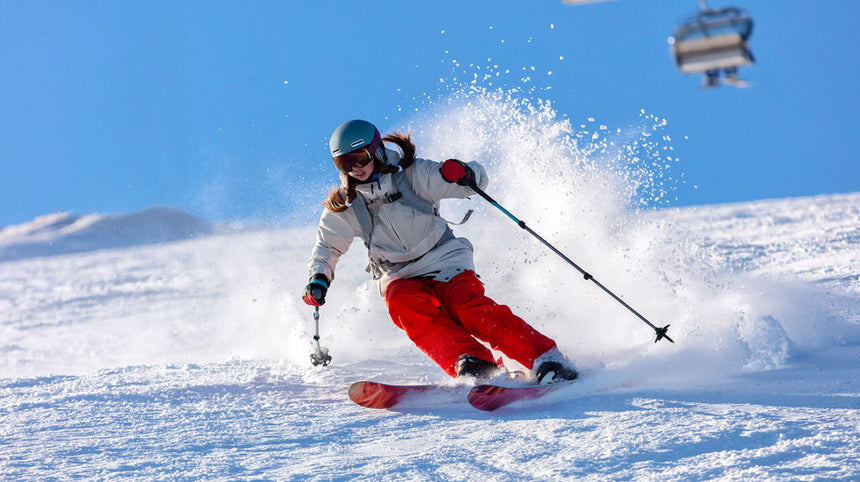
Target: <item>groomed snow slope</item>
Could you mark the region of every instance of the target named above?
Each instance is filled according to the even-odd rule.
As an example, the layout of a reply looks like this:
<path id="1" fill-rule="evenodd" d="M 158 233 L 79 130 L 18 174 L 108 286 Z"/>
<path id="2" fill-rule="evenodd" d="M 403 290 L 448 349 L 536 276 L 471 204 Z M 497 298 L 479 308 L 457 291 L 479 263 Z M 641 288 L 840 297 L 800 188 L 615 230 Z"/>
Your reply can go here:
<path id="1" fill-rule="evenodd" d="M 389 322 L 373 285 L 362 278 L 361 253 L 346 258 L 330 302 L 322 311 L 322 339 L 335 359 L 327 369 L 309 366 L 311 311 L 297 301 L 313 227 L 220 236 L 181 242 L 0 263 L 0 356 L 0 472 L 9 480 L 60 477 L 151 479 L 318 479 L 391 478 L 470 480 L 559 479 L 855 479 L 860 471 L 860 408 L 857 275 L 850 272 L 860 256 L 860 194 L 655 212 L 642 222 L 702 240 L 703 265 L 719 264 L 712 277 L 670 284 L 678 294 L 666 297 L 628 295 L 629 301 L 671 326 L 677 344 L 653 344 L 648 329 L 609 303 L 601 321 L 558 306 L 541 308 L 552 316 L 530 317 L 580 363 L 585 375 L 580 385 L 536 403 L 516 405 L 497 413 L 478 412 L 462 400 L 376 412 L 353 405 L 346 397 L 347 385 L 354 380 L 445 381 L 442 372 L 419 354 Z M 540 310 L 524 299 L 542 281 L 518 270 L 504 271 L 508 258 L 500 254 L 488 263 L 500 272 L 488 277 L 488 290 L 526 315 Z M 602 304 L 601 295 L 573 275 L 556 287 L 591 304 Z M 649 282 L 630 282 L 621 291 L 633 291 Z M 478 223 L 490 223 L 492 211 L 481 211 Z M 636 271 L 628 276 L 659 277 L 665 274 Z M 514 225 L 508 238 L 522 236 Z"/>

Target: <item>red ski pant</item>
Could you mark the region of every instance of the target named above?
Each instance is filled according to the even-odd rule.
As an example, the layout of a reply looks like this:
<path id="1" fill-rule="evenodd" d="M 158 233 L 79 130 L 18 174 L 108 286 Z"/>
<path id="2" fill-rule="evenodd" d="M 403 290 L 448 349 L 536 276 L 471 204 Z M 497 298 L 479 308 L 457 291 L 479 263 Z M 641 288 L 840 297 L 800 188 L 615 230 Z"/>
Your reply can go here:
<path id="1" fill-rule="evenodd" d="M 457 376 L 455 365 L 461 355 L 470 355 L 489 361 L 494 361 L 492 352 L 477 340 L 482 340 L 495 350 L 531 369 L 536 358 L 556 346 L 554 341 L 540 333 L 514 314 L 507 306 L 498 304 L 484 294 L 484 287 L 473 271 L 466 271 L 446 282 L 417 278 L 396 280 L 390 283 L 384 296 L 392 319 L 418 347 L 451 376 Z"/>

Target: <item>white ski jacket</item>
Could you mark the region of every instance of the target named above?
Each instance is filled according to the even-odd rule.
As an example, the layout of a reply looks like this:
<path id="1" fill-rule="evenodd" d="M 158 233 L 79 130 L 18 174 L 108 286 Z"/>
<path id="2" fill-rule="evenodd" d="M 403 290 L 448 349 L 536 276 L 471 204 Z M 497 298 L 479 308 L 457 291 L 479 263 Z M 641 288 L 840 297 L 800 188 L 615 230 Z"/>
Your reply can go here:
<path id="1" fill-rule="evenodd" d="M 467 187 L 445 181 L 439 172 L 441 163 L 418 158 L 413 165 L 397 174 L 383 174 L 375 181 L 359 184 L 356 189 L 360 195 L 346 211 L 336 213 L 325 209 L 321 217 L 315 245 L 309 263 L 310 276 L 322 272 L 333 282 L 338 260 L 349 248 L 355 238 L 361 238 L 367 247 L 370 260 L 368 270 L 378 282 L 379 291 L 383 296 L 389 283 L 395 279 L 424 277 L 445 282 L 464 271 L 474 269 L 472 244 L 466 239 L 454 237 L 445 219 L 437 214 L 440 201 L 447 198 L 464 198 L 475 193 Z M 365 204 L 372 220 L 369 239 L 365 239 L 356 204 L 361 202 Z M 477 185 L 483 189 L 488 184 L 486 170 L 476 162 L 467 163 L 474 172 Z M 409 202 L 409 193 L 399 197 L 395 179 L 399 175 L 405 176 L 414 193 L 413 202 Z M 400 158 L 398 151 L 386 149 L 389 164 L 398 165 Z M 419 203 L 426 203 L 428 209 L 420 209 Z M 414 195 L 426 201 L 415 202 Z"/>

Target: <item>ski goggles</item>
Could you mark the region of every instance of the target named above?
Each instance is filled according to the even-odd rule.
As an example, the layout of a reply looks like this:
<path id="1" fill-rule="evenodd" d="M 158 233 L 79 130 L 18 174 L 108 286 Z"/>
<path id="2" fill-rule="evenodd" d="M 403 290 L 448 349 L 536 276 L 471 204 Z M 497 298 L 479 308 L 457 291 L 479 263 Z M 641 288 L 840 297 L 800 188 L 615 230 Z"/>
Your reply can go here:
<path id="1" fill-rule="evenodd" d="M 336 157 L 334 160 L 339 170 L 345 173 L 349 173 L 356 168 L 363 168 L 374 160 L 370 150 L 365 148 Z"/>
<path id="2" fill-rule="evenodd" d="M 349 173 L 355 168 L 362 168 L 373 161 L 374 154 L 382 147 L 382 140 L 378 130 L 375 131 L 373 139 L 363 148 L 335 157 L 333 160 L 339 170 L 344 173 Z M 360 145 L 367 141 L 360 139 L 352 143 Z"/>

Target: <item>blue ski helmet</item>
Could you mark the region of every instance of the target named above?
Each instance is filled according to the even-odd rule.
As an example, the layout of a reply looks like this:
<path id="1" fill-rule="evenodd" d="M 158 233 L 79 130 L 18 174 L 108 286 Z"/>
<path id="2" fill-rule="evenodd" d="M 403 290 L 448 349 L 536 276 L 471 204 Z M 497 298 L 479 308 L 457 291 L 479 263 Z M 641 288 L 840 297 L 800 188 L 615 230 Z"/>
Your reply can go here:
<path id="1" fill-rule="evenodd" d="M 362 120 L 350 120 L 339 126 L 333 133 L 330 139 L 330 148 L 332 157 L 335 158 L 362 148 L 367 148 L 371 155 L 381 146 L 381 135 L 375 126 L 369 122 Z"/>

